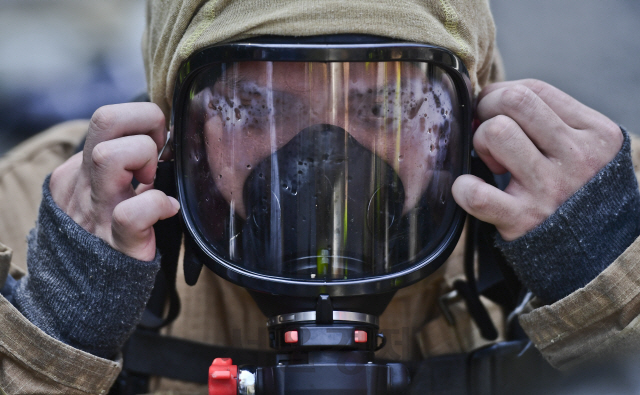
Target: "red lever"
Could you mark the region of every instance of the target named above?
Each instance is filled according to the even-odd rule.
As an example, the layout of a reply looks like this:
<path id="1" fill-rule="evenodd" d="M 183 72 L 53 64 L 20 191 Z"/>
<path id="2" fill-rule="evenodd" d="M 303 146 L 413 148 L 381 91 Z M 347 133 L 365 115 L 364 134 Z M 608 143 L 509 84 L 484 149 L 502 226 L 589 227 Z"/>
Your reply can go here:
<path id="1" fill-rule="evenodd" d="M 238 369 L 237 365 L 232 365 L 232 358 L 215 358 L 209 369 L 209 395 L 237 395 L 237 381 Z"/>

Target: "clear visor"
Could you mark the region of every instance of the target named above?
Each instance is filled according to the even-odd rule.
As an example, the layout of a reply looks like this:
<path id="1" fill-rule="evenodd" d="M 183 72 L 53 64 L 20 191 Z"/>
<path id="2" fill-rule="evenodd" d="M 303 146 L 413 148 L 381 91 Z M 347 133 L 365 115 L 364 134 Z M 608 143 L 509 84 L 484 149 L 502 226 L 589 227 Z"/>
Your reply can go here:
<path id="1" fill-rule="evenodd" d="M 443 69 L 424 62 L 284 62 L 250 61 L 216 64 L 199 73 L 191 83 L 182 119 L 180 143 L 184 209 L 200 238 L 216 258 L 258 274 L 313 281 L 326 281 L 372 277 L 401 271 L 421 262 L 438 248 L 451 226 L 456 206 L 451 196 L 451 186 L 455 177 L 462 173 L 461 118 L 459 102 L 453 80 Z"/>

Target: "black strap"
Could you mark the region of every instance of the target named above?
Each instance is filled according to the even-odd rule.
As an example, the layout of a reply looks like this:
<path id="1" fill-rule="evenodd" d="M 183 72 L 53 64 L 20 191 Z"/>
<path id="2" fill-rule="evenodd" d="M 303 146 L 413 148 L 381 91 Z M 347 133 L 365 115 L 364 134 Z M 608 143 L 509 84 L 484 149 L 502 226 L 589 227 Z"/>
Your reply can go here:
<path id="1" fill-rule="evenodd" d="M 528 341 L 513 341 L 499 343 L 468 353 L 451 354 L 429 358 L 422 361 L 405 363 L 411 373 L 412 379 L 409 394 L 452 395 L 500 395 L 523 393 L 523 389 L 539 388 L 543 385 L 548 385 L 560 377 L 560 373 L 551 367 Z M 274 351 L 251 350 L 217 346 L 160 335 L 149 331 L 137 331 L 125 345 L 125 352 L 129 357 L 124 360 L 124 369 L 131 377 L 144 376 L 157 376 L 202 384 L 207 384 L 208 369 L 215 357 L 231 357 L 235 365 L 273 366 L 276 361 Z M 381 364 L 391 361 L 376 361 Z"/>
<path id="2" fill-rule="evenodd" d="M 522 286 L 499 250 L 494 244 L 494 237 L 497 232 L 495 226 L 481 221 L 474 217 L 469 216 L 467 227 L 464 261 L 464 269 L 466 281 L 458 281 L 453 285 L 465 302 L 470 315 L 479 328 L 482 337 L 488 340 L 495 340 L 498 334 L 495 326 L 479 297 L 483 295 L 501 306 L 507 311 L 512 311 L 517 304 L 518 299 Z M 494 176 L 485 164 L 476 155 L 472 157 L 472 173 L 491 185 L 498 186 Z M 476 256 L 478 265 L 476 269 Z"/>
<path id="3" fill-rule="evenodd" d="M 220 357 L 232 358 L 234 364 L 239 365 L 249 364 L 259 366 L 273 366 L 276 360 L 274 351 L 266 351 L 234 348 L 210 345 L 167 336 L 163 336 L 153 332 L 137 330 L 126 344 L 123 353 L 127 356 L 124 360 L 123 369 L 131 373 L 153 376 L 157 376 L 197 383 L 206 384 L 208 377 L 208 369 L 215 358 Z"/>
<path id="4" fill-rule="evenodd" d="M 474 246 L 471 250 L 471 254 L 478 254 L 478 277 L 473 286 L 476 292 L 485 296 L 497 303 L 510 312 L 517 304 L 518 297 L 522 289 L 522 285 L 500 251 L 495 245 L 494 240 L 497 231 L 494 225 L 483 222 L 471 216 L 469 224 L 469 231 L 472 235 L 467 241 L 467 246 L 472 242 Z M 505 178 L 503 176 L 495 176 L 476 154 L 472 156 L 472 174 L 482 179 L 490 185 L 503 189 L 509 180 L 497 179 L 497 177 Z M 474 277 L 473 262 L 472 256 L 469 256 L 469 249 L 466 247 L 465 272 L 467 278 Z"/>
<path id="5" fill-rule="evenodd" d="M 155 285 L 139 326 L 146 329 L 158 329 L 172 323 L 178 315 L 180 310 L 180 303 L 176 287 L 176 280 L 177 268 L 182 238 L 182 227 L 180 221 L 180 214 L 158 222 L 154 227 L 157 248 L 161 254 L 161 269 L 156 278 Z M 170 196 L 177 197 L 174 167 L 173 162 L 159 162 L 153 187 Z M 164 312 L 167 300 L 169 304 L 168 312 L 163 319 Z"/>

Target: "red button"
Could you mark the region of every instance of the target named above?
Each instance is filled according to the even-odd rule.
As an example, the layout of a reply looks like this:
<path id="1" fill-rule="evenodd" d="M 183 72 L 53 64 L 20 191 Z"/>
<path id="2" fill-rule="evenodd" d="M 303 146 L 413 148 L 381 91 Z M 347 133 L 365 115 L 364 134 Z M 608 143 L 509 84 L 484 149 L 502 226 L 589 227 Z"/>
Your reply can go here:
<path id="1" fill-rule="evenodd" d="M 297 343 L 298 341 L 298 332 L 294 330 L 295 331 L 289 331 L 285 332 L 285 336 L 284 337 L 285 343 Z"/>
<path id="2" fill-rule="evenodd" d="M 366 343 L 367 341 L 367 332 L 365 331 L 359 330 L 355 330 L 354 338 L 356 343 Z"/>

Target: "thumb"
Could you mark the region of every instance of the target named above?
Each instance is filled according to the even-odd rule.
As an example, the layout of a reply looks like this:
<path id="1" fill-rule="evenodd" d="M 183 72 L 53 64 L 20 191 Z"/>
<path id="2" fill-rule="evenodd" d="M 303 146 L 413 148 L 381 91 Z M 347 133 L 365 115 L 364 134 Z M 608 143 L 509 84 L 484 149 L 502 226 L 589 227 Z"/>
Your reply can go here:
<path id="1" fill-rule="evenodd" d="M 111 226 L 112 238 L 109 244 L 117 250 L 138 260 L 149 261 L 155 257 L 156 250 L 155 237 L 153 225 L 160 220 L 174 216 L 179 211 L 179 204 L 177 200 L 156 189 L 150 189 L 121 202 L 114 208 Z"/>
<path id="2" fill-rule="evenodd" d="M 519 210 L 517 200 L 512 196 L 488 184 L 481 179 L 472 175 L 462 175 L 457 178 L 452 186 L 452 192 L 454 199 L 458 205 L 462 207 L 466 212 L 482 221 L 495 225 L 497 229 L 505 240 L 509 240 L 517 238 L 520 234 L 515 234 L 512 229 L 519 221 Z"/>

